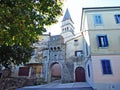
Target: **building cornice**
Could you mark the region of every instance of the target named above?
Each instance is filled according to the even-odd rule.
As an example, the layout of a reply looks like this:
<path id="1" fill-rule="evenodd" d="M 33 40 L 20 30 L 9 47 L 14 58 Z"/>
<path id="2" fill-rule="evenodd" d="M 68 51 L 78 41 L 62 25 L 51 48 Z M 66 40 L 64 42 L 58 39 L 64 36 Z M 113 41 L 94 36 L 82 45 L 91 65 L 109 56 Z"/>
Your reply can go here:
<path id="1" fill-rule="evenodd" d="M 82 8 L 82 10 L 95 10 L 98 9 L 96 10 L 101 9 L 116 9 L 120 8 L 120 6 L 114 6 L 112 7 L 92 7 Z"/>

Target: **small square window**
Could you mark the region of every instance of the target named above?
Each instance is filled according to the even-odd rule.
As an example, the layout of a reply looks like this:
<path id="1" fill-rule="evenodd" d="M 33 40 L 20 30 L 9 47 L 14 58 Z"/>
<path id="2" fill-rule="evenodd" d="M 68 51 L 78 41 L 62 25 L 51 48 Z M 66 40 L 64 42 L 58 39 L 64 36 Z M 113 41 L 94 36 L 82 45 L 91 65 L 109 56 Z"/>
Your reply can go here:
<path id="1" fill-rule="evenodd" d="M 74 39 L 74 42 L 78 42 L 77 38 L 75 41 Z"/>
<path id="2" fill-rule="evenodd" d="M 79 43 L 77 39 L 75 41 L 74 39 L 74 44 L 76 47 Z"/>
<path id="3" fill-rule="evenodd" d="M 101 15 L 94 15 L 94 24 L 97 25 L 102 25 L 103 24 L 102 17 Z"/>
<path id="4" fill-rule="evenodd" d="M 116 14 L 115 16 L 115 20 L 117 24 L 120 24 L 120 14 Z"/>
<path id="5" fill-rule="evenodd" d="M 111 65 L 110 64 L 110 60 L 101 60 L 102 68 L 103 74 L 112 74 Z"/>
<path id="6" fill-rule="evenodd" d="M 80 51 L 75 51 L 75 56 L 80 57 L 81 57 L 82 53 L 81 49 Z"/>
<path id="7" fill-rule="evenodd" d="M 98 46 L 99 47 L 108 47 L 109 46 L 108 43 L 107 35 L 99 35 L 101 36 L 97 36 Z"/>

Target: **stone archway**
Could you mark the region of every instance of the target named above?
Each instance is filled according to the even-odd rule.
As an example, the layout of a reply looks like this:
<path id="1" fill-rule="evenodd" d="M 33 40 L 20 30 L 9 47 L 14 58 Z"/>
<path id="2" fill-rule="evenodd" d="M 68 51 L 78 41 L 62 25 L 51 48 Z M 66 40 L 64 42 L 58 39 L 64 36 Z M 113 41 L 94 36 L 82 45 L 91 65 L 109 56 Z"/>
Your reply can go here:
<path id="1" fill-rule="evenodd" d="M 85 71 L 83 67 L 77 67 L 75 71 L 75 81 L 78 82 L 85 82 L 86 81 L 85 76 Z"/>
<path id="2" fill-rule="evenodd" d="M 59 63 L 56 62 L 52 64 L 51 67 L 51 81 L 57 80 L 61 79 L 61 67 Z"/>

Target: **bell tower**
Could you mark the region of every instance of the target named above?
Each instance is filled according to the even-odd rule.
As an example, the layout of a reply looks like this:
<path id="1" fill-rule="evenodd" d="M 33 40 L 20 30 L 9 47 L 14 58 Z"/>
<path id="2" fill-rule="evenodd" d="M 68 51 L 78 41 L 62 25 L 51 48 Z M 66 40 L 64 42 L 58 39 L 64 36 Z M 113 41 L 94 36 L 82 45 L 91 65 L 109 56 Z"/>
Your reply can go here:
<path id="1" fill-rule="evenodd" d="M 72 20 L 68 9 L 67 8 L 64 16 L 62 22 L 61 30 L 62 30 L 61 34 L 63 37 L 65 41 L 70 40 L 68 39 L 74 36 L 74 25 L 73 27 L 74 22 Z"/>

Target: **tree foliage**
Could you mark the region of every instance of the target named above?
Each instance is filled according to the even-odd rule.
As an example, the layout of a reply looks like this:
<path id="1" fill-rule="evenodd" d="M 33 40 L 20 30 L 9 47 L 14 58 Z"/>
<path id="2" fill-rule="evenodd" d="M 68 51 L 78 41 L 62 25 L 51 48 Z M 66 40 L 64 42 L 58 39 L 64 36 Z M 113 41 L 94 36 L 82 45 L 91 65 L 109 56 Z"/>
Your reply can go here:
<path id="1" fill-rule="evenodd" d="M 9 68 L 10 68 L 11 63 L 14 63 L 15 65 L 19 65 L 19 64 L 28 62 L 31 56 L 32 48 L 31 47 L 27 47 L 16 45 L 12 46 L 8 45 L 9 46 L 5 45 L 1 45 L 0 48 L 0 61 L 4 67 Z"/>
<path id="2" fill-rule="evenodd" d="M 46 31 L 45 27 L 46 25 L 50 25 L 57 22 L 57 16 L 61 15 L 62 9 L 61 10 L 62 2 L 59 0 L 0 0 L 0 56 L 0 63 L 5 64 L 13 62 L 13 63 L 18 64 L 27 61 L 28 57 L 30 57 L 31 47 L 32 43 L 36 41 L 37 40 L 39 35 Z M 24 55 L 24 58 L 21 57 Z"/>

